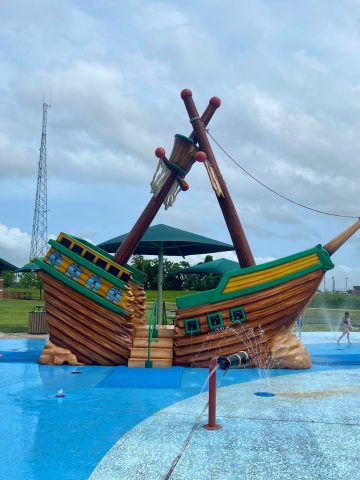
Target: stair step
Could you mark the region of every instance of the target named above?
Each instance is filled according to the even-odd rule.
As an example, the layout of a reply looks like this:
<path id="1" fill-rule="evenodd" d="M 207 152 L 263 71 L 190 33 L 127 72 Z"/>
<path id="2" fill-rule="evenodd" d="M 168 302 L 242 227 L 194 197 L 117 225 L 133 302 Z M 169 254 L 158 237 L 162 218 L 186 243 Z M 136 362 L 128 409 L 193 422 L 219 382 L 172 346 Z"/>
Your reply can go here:
<path id="1" fill-rule="evenodd" d="M 152 360 L 152 368 L 171 368 L 172 366 L 172 361 L 168 359 L 155 359 L 157 360 Z M 141 359 L 137 359 L 129 358 L 128 363 L 128 367 L 131 368 L 145 368 L 145 360 Z"/>
<path id="2" fill-rule="evenodd" d="M 164 337 L 173 338 L 174 334 L 174 327 L 173 325 L 169 325 L 167 326 L 157 326 L 158 336 L 162 338 Z M 143 337 L 147 338 L 148 334 L 149 326 L 143 326 L 139 327 L 136 327 L 135 333 L 135 337 Z"/>
<path id="3" fill-rule="evenodd" d="M 173 355 L 173 349 L 171 348 L 166 348 L 160 347 L 162 348 L 151 348 L 150 353 L 150 358 L 153 359 L 171 359 L 172 361 Z M 148 349 L 146 348 L 132 348 L 131 351 L 131 358 L 143 359 L 147 359 L 148 357 Z"/>
<path id="4" fill-rule="evenodd" d="M 151 351 L 152 349 L 163 348 L 173 348 L 173 339 L 169 337 L 159 337 L 157 338 L 153 338 L 151 344 Z M 135 337 L 133 340 L 133 348 L 148 348 L 148 338 L 144 337 Z"/>

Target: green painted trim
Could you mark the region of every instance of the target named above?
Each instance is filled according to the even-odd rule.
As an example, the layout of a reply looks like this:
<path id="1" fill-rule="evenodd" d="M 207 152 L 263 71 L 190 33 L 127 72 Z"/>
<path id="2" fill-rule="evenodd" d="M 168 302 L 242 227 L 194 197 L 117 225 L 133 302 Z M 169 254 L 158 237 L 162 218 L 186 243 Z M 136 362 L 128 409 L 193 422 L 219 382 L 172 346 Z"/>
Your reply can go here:
<path id="1" fill-rule="evenodd" d="M 169 162 L 170 168 L 171 170 L 176 172 L 179 176 L 184 178 L 186 175 L 186 171 L 181 167 L 175 163 L 173 163 Z"/>
<path id="2" fill-rule="evenodd" d="M 319 258 L 319 262 L 312 271 L 319 269 L 326 271 L 332 269 L 334 265 L 331 260 L 329 255 L 321 245 L 317 245 L 316 247 L 276 260 L 259 265 L 249 267 L 225 273 L 222 277 L 215 291 L 212 301 L 213 302 L 219 301 L 224 299 L 236 297 L 239 293 L 244 294 L 243 292 L 250 293 L 282 283 L 286 278 L 286 281 L 293 279 L 306 274 L 309 267 L 293 274 L 275 280 L 234 292 L 228 294 L 224 294 L 223 291 L 231 278 L 258 272 L 282 265 L 292 261 L 300 259 L 312 254 L 317 254 Z"/>
<path id="3" fill-rule="evenodd" d="M 319 244 L 316 248 L 318 249 L 317 252 L 322 263 L 324 272 L 328 271 L 334 268 L 334 265 L 327 250 L 324 248 Z"/>
<path id="4" fill-rule="evenodd" d="M 245 295 L 253 293 L 279 285 L 283 283 L 286 283 L 297 278 L 301 277 L 318 270 L 321 270 L 321 262 L 313 266 L 308 267 L 299 271 L 283 277 L 257 285 L 239 290 L 225 294 L 216 292 L 213 298 L 211 303 L 231 299 Z"/>
<path id="5" fill-rule="evenodd" d="M 211 331 L 217 330 L 223 328 L 224 326 L 224 324 L 221 312 L 215 312 L 211 314 L 209 314 L 207 315 L 207 319 L 208 325 Z M 221 323 L 217 325 L 213 325 L 211 322 L 211 318 L 216 316 L 219 316 L 220 322 Z"/>
<path id="6" fill-rule="evenodd" d="M 91 249 L 95 252 L 105 257 L 111 261 L 115 266 L 119 266 L 123 268 L 129 272 L 129 274 L 132 274 L 132 280 L 136 283 L 144 287 L 145 278 L 145 274 L 134 267 L 128 264 L 124 265 L 119 264 L 115 262 L 113 256 L 107 252 L 85 240 L 78 237 L 73 236 L 66 233 L 64 234 L 83 244 Z"/>
<path id="7" fill-rule="evenodd" d="M 69 277 L 66 276 L 49 265 L 44 261 L 37 259 L 34 262 L 50 275 L 71 288 L 77 291 L 88 298 L 89 298 L 107 309 L 111 310 L 118 314 L 130 316 L 130 313 L 99 296 L 94 293 L 76 282 Z"/>
<path id="8" fill-rule="evenodd" d="M 125 290 L 126 283 L 102 269 L 92 263 L 79 255 L 76 254 L 59 243 L 54 240 L 49 240 L 49 244 L 55 249 L 59 251 L 73 260 L 87 268 L 91 271 L 97 274 L 101 277 L 105 279 L 119 287 L 123 290 Z"/>
<path id="9" fill-rule="evenodd" d="M 67 233 L 63 232 L 65 235 L 84 245 L 84 246 L 105 257 L 112 261 L 113 261 L 112 255 L 98 247 L 83 239 L 79 237 L 73 236 Z"/>
<path id="10" fill-rule="evenodd" d="M 195 143 L 191 138 L 181 134 L 175 134 L 174 136 L 175 138 L 179 138 L 190 144 L 196 145 L 195 144 Z"/>
<path id="11" fill-rule="evenodd" d="M 151 344 L 153 340 L 153 338 L 157 338 L 158 336 L 158 332 L 156 327 L 157 315 L 157 301 L 155 300 L 153 304 L 151 316 L 149 323 L 148 338 L 148 349 L 147 360 L 145 363 L 145 367 L 148 368 L 152 368 L 152 362 L 150 358 L 151 356 Z"/>
<path id="12" fill-rule="evenodd" d="M 185 319 L 184 321 L 184 325 L 185 333 L 188 335 L 196 334 L 201 332 L 199 320 L 198 318 L 192 318 L 188 319 Z M 191 322 L 195 322 L 197 327 L 195 330 L 190 329 L 189 330 L 188 325 Z"/>
<path id="13" fill-rule="evenodd" d="M 272 287 L 289 281 L 320 269 L 325 272 L 335 267 L 329 254 L 320 244 L 310 249 L 276 260 L 259 265 L 249 267 L 228 272 L 223 275 L 216 289 L 176 298 L 176 304 L 179 309 L 184 309 L 221 301 L 238 297 Z M 300 259 L 311 254 L 317 254 L 319 258 L 319 263 L 313 266 L 306 268 L 287 276 L 251 287 L 226 294 L 222 293 L 230 278 L 257 272 L 287 263 L 294 260 Z"/>
<path id="14" fill-rule="evenodd" d="M 229 310 L 231 322 L 233 324 L 242 324 L 246 322 L 247 320 L 247 319 L 244 307 L 240 306 L 238 307 L 236 307 Z M 235 312 L 239 311 L 241 309 L 243 318 L 241 319 L 235 319 L 234 316 Z"/>
<path id="15" fill-rule="evenodd" d="M 132 280 L 136 283 L 142 286 L 144 286 L 145 280 L 145 274 L 134 267 L 127 264 L 126 265 L 126 269 L 130 271 L 132 274 Z M 114 262 L 115 264 L 116 266 L 116 262 Z"/>

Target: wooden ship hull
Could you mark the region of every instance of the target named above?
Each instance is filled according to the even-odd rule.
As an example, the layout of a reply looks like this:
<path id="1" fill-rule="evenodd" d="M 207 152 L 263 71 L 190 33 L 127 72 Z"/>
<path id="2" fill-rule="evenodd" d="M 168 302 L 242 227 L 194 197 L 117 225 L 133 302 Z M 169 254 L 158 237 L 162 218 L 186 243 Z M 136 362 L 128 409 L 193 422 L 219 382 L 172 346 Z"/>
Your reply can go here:
<path id="1" fill-rule="evenodd" d="M 130 353 L 135 327 L 144 325 L 145 297 L 143 286 L 143 275 L 131 267 L 122 267 L 112 261 L 111 256 L 83 240 L 61 233 L 56 241 L 49 240 L 51 247 L 44 260 L 35 260 L 42 270 L 39 275 L 43 278 L 46 313 L 50 341 L 53 348 L 47 349 L 40 361 L 44 363 L 76 363 L 110 365 L 127 364 Z"/>
<path id="2" fill-rule="evenodd" d="M 334 267 L 330 255 L 360 227 L 360 220 L 324 247 L 319 245 L 311 249 L 261 265 L 236 270 L 224 274 L 216 289 L 177 298 L 177 307 L 174 327 L 166 332 L 160 332 L 167 337 L 165 349 L 156 351 L 151 344 L 151 354 L 156 366 L 179 365 L 197 367 L 206 367 L 213 356 L 231 354 L 242 349 L 254 356 L 253 348 L 257 349 L 256 356 L 270 356 L 281 335 L 286 337 L 292 329 L 295 321 L 304 310 L 318 289 L 325 273 Z M 144 366 L 144 360 L 136 357 L 138 351 L 147 349 L 147 338 L 135 339 L 136 331 L 145 331 L 145 297 L 142 274 L 131 267 L 122 267 L 114 262 L 109 254 L 83 240 L 61 233 L 56 241 L 50 240 L 51 247 L 44 260 L 35 260 L 42 270 L 40 275 L 43 280 L 49 339 L 54 351 L 47 347 L 39 361 L 43 363 L 59 363 Z M 311 364 L 303 361 L 307 351 L 302 351 L 300 361 L 290 362 L 289 357 L 300 354 L 298 350 L 300 343 L 296 340 L 289 349 L 286 362 L 280 366 L 291 368 L 308 368 Z M 164 359 L 163 350 L 173 350 L 169 361 Z M 131 352 L 135 352 L 135 357 L 129 361 Z"/>
<path id="3" fill-rule="evenodd" d="M 56 241 L 49 240 L 51 247 L 45 258 L 36 262 L 42 270 L 40 274 L 44 282 L 45 302 L 49 334 L 49 341 L 40 358 L 39 362 L 52 364 L 75 363 L 110 365 L 149 366 L 148 351 L 160 366 L 182 365 L 203 367 L 208 365 L 211 358 L 217 355 L 233 354 L 240 350 L 248 351 L 253 359 L 270 358 L 277 359 L 273 366 L 288 368 L 310 368 L 310 358 L 303 346 L 290 331 L 296 319 L 304 310 L 316 292 L 326 271 L 334 267 L 330 256 L 360 228 L 360 220 L 323 247 L 319 245 L 311 249 L 271 262 L 256 266 L 251 250 L 208 140 L 205 128 L 221 102 L 217 97 L 213 97 L 201 118 L 192 99 L 192 92 L 186 89 L 181 94 L 194 130 L 188 138 L 177 134 L 169 161 L 165 156 L 165 150 L 159 147 L 155 152 L 160 161 L 152 183 L 152 197 L 130 232 L 113 257 L 97 247 L 84 240 L 61 233 Z M 163 203 L 167 209 L 174 203 L 177 193 L 188 188 L 184 178 L 196 160 L 204 162 L 213 189 L 227 225 L 241 269 L 225 273 L 216 289 L 178 298 L 175 323 L 172 329 L 159 329 L 157 342 L 148 344 L 147 338 L 149 330 L 145 325 L 145 296 L 142 273 L 126 264 Z"/>
<path id="4" fill-rule="evenodd" d="M 253 348 L 270 349 L 274 338 L 282 331 L 286 331 L 293 326 L 295 321 L 303 311 L 317 290 L 325 272 L 334 267 L 326 250 L 319 246 L 313 249 L 269 263 L 224 274 L 216 290 L 200 293 L 177 299 L 177 307 L 174 340 L 174 365 L 208 366 L 211 358 L 217 355 L 226 355 L 242 350 L 249 352 Z"/>
<path id="5" fill-rule="evenodd" d="M 360 228 L 360 219 L 324 246 L 318 245 L 311 249 L 274 261 L 225 273 L 216 289 L 183 297 L 177 299 L 177 306 L 174 337 L 174 364 L 203 367 L 208 365 L 211 358 L 218 355 L 233 354 L 242 349 L 253 356 L 258 366 L 269 361 L 272 367 L 293 368 L 309 368 L 311 364 L 310 356 L 302 344 L 292 333 L 294 322 L 303 312 L 315 294 L 326 272 L 334 267 L 330 257 L 335 252 Z"/>

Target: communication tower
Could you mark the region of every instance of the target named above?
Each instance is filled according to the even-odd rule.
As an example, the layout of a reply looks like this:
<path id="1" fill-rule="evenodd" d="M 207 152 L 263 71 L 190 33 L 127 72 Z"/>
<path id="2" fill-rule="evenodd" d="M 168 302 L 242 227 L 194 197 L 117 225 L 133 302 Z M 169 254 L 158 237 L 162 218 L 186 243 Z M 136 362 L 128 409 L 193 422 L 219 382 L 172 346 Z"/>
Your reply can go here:
<path id="1" fill-rule="evenodd" d="M 37 184 L 35 206 L 34 213 L 32 234 L 30 254 L 30 260 L 35 258 L 44 257 L 47 249 L 47 158 L 46 139 L 47 109 L 51 106 L 44 102 L 43 103 L 42 134 L 38 167 Z"/>

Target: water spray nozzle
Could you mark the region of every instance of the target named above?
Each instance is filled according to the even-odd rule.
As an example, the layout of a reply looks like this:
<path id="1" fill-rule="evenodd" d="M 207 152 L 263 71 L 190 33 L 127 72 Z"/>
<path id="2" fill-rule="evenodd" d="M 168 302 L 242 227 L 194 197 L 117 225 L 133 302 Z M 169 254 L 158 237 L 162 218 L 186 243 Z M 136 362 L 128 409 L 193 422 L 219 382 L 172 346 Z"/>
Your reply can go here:
<path id="1" fill-rule="evenodd" d="M 238 353 L 227 356 L 218 356 L 217 361 L 218 365 L 221 370 L 227 370 L 231 368 L 239 368 L 246 365 L 250 363 L 250 358 L 249 354 L 243 351 L 238 352 Z"/>

